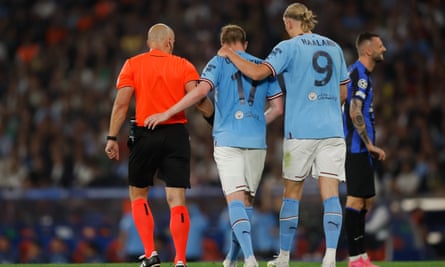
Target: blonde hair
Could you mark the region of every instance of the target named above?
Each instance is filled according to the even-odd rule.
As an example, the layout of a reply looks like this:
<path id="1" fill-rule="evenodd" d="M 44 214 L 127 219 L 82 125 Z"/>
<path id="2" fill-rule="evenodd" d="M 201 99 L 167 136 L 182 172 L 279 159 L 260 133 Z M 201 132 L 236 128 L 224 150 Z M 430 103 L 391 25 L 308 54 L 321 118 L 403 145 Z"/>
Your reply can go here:
<path id="1" fill-rule="evenodd" d="M 237 25 L 231 24 L 222 27 L 220 36 L 220 40 L 221 44 L 229 44 L 238 43 L 236 42 L 244 43 L 247 41 L 246 38 L 246 34 L 245 30 L 241 27 Z"/>
<path id="2" fill-rule="evenodd" d="M 301 21 L 301 27 L 303 31 L 303 32 L 307 32 L 312 31 L 312 30 L 318 22 L 316 18 L 316 15 L 303 4 L 299 3 L 293 3 L 288 6 L 285 11 L 283 15 L 284 18 L 289 18 Z"/>

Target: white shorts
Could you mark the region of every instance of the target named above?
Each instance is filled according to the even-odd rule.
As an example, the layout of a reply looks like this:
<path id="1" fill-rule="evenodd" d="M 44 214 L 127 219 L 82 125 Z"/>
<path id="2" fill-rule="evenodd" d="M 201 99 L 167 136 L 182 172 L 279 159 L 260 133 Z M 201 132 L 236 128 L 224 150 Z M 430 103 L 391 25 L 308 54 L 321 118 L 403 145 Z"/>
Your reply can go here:
<path id="1" fill-rule="evenodd" d="M 266 156 L 266 149 L 251 149 L 228 147 L 214 147 L 214 157 L 218 171 L 223 191 L 226 196 L 237 191 L 244 191 L 249 192 L 251 196 L 255 196 L 258 187 L 261 180 L 263 170 Z"/>
<path id="2" fill-rule="evenodd" d="M 284 139 L 283 144 L 283 178 L 296 181 L 301 181 L 311 174 L 313 178 L 317 178 L 320 176 L 334 178 L 340 181 L 345 181 L 345 168 L 346 146 L 345 142 L 343 138 L 330 138 L 326 139 Z"/>

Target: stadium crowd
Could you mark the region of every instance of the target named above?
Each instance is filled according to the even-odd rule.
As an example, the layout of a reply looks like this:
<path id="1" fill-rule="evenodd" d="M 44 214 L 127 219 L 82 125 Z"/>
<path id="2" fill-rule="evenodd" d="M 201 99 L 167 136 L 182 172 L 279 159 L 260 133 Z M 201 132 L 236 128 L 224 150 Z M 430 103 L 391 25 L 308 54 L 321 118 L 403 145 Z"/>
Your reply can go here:
<path id="1" fill-rule="evenodd" d="M 126 154 L 118 163 L 108 160 L 103 152 L 110 111 L 115 93 L 116 74 L 126 58 L 146 49 L 145 40 L 148 26 L 163 21 L 176 31 L 175 53 L 190 60 L 199 72 L 220 46 L 218 38 L 220 27 L 228 23 L 236 23 L 246 29 L 249 42 L 248 52 L 263 58 L 277 42 L 286 38 L 282 25 L 282 12 L 290 1 L 280 0 L 244 0 L 222 1 L 188 0 L 153 0 L 149 1 L 129 0 L 33 0 L 0 1 L 0 187 L 4 189 L 53 188 L 125 187 L 127 171 Z M 379 168 L 380 198 L 393 199 L 417 196 L 436 197 L 445 196 L 445 105 L 445 2 L 438 0 L 381 0 L 377 1 L 335 0 L 313 0 L 306 3 L 317 14 L 319 22 L 315 30 L 335 40 L 343 47 L 347 62 L 351 64 L 355 58 L 354 37 L 363 30 L 374 31 L 383 37 L 387 50 L 384 61 L 373 73 L 377 119 L 377 144 L 387 151 L 387 159 Z M 190 108 L 188 114 L 192 148 L 192 185 L 219 186 L 213 159 L 211 130 L 199 113 Z M 269 148 L 262 189 L 264 197 L 274 195 L 281 175 L 281 122 L 275 122 L 269 126 L 268 139 Z M 121 133 L 119 140 L 125 149 L 126 132 Z M 267 207 L 276 213 L 276 206 Z"/>

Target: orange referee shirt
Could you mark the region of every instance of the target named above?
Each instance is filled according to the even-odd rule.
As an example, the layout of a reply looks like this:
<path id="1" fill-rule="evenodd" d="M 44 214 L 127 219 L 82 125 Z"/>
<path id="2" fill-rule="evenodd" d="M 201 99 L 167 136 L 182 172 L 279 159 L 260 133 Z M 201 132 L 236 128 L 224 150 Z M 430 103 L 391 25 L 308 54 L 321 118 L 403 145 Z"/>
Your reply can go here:
<path id="1" fill-rule="evenodd" d="M 143 126 L 146 117 L 153 114 L 163 112 L 179 101 L 186 93 L 185 88 L 185 84 L 190 81 L 199 80 L 199 75 L 194 66 L 187 60 L 178 56 L 172 55 L 156 49 L 137 55 L 126 60 L 118 77 L 116 88 L 118 90 L 124 87 L 133 87 L 135 91 L 136 111 L 135 117 L 137 126 Z M 162 124 L 186 123 L 187 121 L 184 110 L 176 114 Z"/>

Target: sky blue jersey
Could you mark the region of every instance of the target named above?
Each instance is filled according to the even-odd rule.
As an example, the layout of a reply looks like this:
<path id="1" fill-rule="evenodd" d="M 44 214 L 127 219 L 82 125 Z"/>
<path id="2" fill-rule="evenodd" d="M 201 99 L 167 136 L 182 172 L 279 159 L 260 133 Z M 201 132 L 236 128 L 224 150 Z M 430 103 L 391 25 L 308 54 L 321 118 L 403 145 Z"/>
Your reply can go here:
<path id="1" fill-rule="evenodd" d="M 214 91 L 215 105 L 215 115 L 213 129 L 213 135 L 215 146 L 221 146 L 266 149 L 266 133 L 265 110 L 266 100 L 281 96 L 282 92 L 276 79 L 272 77 L 259 81 L 254 81 L 242 74 L 232 63 L 229 59 L 219 56 L 215 56 L 208 62 L 201 75 L 201 82 L 205 81 L 209 83 Z M 244 52 L 237 52 L 239 55 L 248 60 L 260 64 L 262 60 Z"/>
<path id="2" fill-rule="evenodd" d="M 264 62 L 272 71 L 274 76 L 283 73 L 286 88 L 284 134 L 286 139 L 319 139 L 335 137 L 344 137 L 340 93 L 340 84 L 346 84 L 349 80 L 347 68 L 342 50 L 338 44 L 326 37 L 316 34 L 310 33 L 297 36 L 291 39 L 283 41 L 276 45 Z"/>

